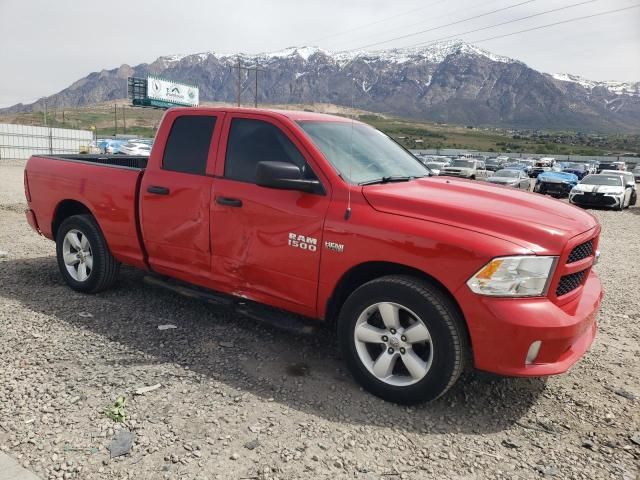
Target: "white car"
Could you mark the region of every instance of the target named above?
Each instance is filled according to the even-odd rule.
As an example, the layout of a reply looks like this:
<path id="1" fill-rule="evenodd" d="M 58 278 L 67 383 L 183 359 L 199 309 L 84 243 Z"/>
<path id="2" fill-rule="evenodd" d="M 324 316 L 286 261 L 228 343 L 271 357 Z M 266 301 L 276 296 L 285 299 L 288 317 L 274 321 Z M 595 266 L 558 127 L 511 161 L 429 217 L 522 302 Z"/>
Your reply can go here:
<path id="1" fill-rule="evenodd" d="M 129 142 L 125 144 L 120 147 L 120 153 L 124 155 L 141 156 L 150 156 L 151 147 L 148 143 L 144 142 L 133 142 Z"/>
<path id="2" fill-rule="evenodd" d="M 487 172 L 484 161 L 479 160 L 472 158 L 459 158 L 454 160 L 451 164 L 440 171 L 440 175 L 452 176 L 470 179 L 474 180 L 479 178 L 486 179 L 488 175 Z"/>
<path id="3" fill-rule="evenodd" d="M 425 163 L 425 164 L 434 175 L 439 175 L 443 168 L 445 168 L 447 164 L 443 162 L 438 162 L 430 161 L 432 162 Z"/>
<path id="4" fill-rule="evenodd" d="M 622 175 L 618 174 L 595 174 L 584 177 L 571 191 L 569 195 L 569 202 L 579 206 L 585 206 L 607 207 L 622 210 L 629 207 L 632 203 L 633 189 L 626 186 Z"/>

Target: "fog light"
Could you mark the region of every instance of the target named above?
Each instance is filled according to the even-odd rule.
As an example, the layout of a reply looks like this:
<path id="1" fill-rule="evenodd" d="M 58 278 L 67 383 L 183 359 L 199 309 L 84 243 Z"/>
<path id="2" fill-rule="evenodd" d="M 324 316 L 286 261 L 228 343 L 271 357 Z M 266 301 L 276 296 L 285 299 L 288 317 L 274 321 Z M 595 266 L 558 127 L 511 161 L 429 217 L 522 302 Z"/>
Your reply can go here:
<path id="1" fill-rule="evenodd" d="M 601 252 L 600 254 L 600 250 L 596 250 L 593 265 L 595 265 L 599 263 Z"/>
<path id="2" fill-rule="evenodd" d="M 538 355 L 542 342 L 540 341 L 534 341 L 530 346 L 524 363 L 528 365 L 534 363 L 535 360 Z"/>

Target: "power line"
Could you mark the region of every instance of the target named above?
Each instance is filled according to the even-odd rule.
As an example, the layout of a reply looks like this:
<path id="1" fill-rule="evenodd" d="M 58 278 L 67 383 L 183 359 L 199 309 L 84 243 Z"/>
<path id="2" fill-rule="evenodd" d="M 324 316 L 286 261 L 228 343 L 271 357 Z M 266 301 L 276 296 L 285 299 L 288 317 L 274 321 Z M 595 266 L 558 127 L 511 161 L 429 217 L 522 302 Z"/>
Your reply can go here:
<path id="1" fill-rule="evenodd" d="M 405 25 L 401 25 L 385 30 L 376 32 L 376 37 L 380 38 L 379 37 L 386 34 L 390 33 L 395 32 L 400 28 L 405 29 L 413 27 L 444 18 L 449 17 L 460 12 L 468 12 L 471 10 L 476 10 L 496 3 L 503 0 L 491 0 L 481 5 L 470 8 L 461 8 L 435 17 L 431 17 L 426 19 L 424 18 L 420 21 Z"/>
<path id="2" fill-rule="evenodd" d="M 574 18 L 556 22 L 549 24 L 543 25 L 522 30 L 518 31 L 477 40 L 475 40 L 471 43 L 478 43 L 492 40 L 505 37 L 512 36 L 518 34 L 537 30 L 546 28 L 557 25 L 569 23 L 577 21 L 601 16 L 620 12 L 640 7 L 640 4 L 636 4 L 631 6 L 622 8 L 579 17 Z"/>
<path id="3" fill-rule="evenodd" d="M 565 6 L 518 18 L 483 27 L 468 31 L 449 35 L 432 40 L 418 43 L 411 46 L 414 47 L 426 44 L 429 45 L 448 39 L 471 33 L 475 33 L 481 31 L 509 24 L 555 12 L 572 8 L 595 2 L 601 0 L 587 0 L 585 1 Z"/>
<path id="4" fill-rule="evenodd" d="M 438 4 L 443 3 L 448 0 L 439 0 L 407 11 L 369 23 L 360 25 L 351 29 L 333 33 L 315 40 L 309 43 L 316 45 L 325 40 L 350 33 L 375 25 L 392 20 L 396 18 L 410 14 Z"/>
<path id="5" fill-rule="evenodd" d="M 416 32 L 407 34 L 383 41 L 376 42 L 352 49 L 350 51 L 363 49 L 402 39 L 411 37 L 436 30 L 455 25 L 472 20 L 510 9 L 537 1 L 538 0 L 525 0 L 525 1 L 514 4 L 482 14 L 470 17 L 457 21 Z"/>

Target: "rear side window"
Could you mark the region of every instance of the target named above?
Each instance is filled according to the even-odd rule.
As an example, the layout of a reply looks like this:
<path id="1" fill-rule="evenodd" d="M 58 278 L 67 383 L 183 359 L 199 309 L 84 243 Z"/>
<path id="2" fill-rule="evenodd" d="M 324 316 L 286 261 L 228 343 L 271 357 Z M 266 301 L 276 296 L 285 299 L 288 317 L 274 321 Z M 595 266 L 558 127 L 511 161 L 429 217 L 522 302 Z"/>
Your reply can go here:
<path id="1" fill-rule="evenodd" d="M 314 176 L 306 164 L 305 159 L 296 147 L 280 129 L 270 123 L 259 120 L 238 118 L 232 120 L 229 136 L 225 164 L 224 177 L 245 182 L 255 183 L 256 177 L 257 162 L 266 161 L 290 162 L 301 168 L 305 177 Z"/>
<path id="2" fill-rule="evenodd" d="M 189 115 L 176 118 L 172 126 L 166 145 L 163 158 L 163 169 L 184 173 L 205 175 L 209 149 L 216 120 L 214 116 L 195 116 Z"/>

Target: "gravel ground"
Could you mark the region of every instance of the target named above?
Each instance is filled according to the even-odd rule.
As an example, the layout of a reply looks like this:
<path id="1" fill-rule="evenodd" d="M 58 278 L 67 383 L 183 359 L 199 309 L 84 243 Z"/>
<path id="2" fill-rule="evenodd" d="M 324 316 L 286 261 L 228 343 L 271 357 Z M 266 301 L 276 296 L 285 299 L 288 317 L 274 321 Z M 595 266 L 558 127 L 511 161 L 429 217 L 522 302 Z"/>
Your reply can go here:
<path id="1" fill-rule="evenodd" d="M 640 366 L 640 304 L 638 259 L 640 255 L 640 207 L 623 212 L 593 211 L 603 225 L 599 271 L 607 291 L 600 318 L 599 336 L 590 353 L 566 375 L 547 379 L 502 379 L 479 373 L 468 374 L 442 400 L 412 409 L 387 403 L 360 390 L 344 369 L 331 334 L 323 331 L 310 338 L 281 332 L 235 315 L 233 311 L 182 297 L 143 282 L 144 273 L 124 267 L 115 289 L 91 297 L 77 293 L 64 286 L 54 259 L 54 244 L 34 234 L 24 221 L 21 166 L 0 166 L 0 249 L 8 254 L 0 260 L 0 448 L 45 479 L 232 479 L 360 478 L 364 479 L 505 478 L 638 479 L 640 452 Z M 112 437 L 133 433 L 133 446 L 128 454 L 110 459 Z M 120 396 L 126 396 L 126 423 L 115 423 L 103 413 Z M 139 387 L 161 385 L 143 395 L 134 395 Z M 174 324 L 176 329 L 158 330 L 158 325 Z"/>

